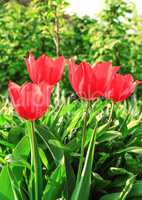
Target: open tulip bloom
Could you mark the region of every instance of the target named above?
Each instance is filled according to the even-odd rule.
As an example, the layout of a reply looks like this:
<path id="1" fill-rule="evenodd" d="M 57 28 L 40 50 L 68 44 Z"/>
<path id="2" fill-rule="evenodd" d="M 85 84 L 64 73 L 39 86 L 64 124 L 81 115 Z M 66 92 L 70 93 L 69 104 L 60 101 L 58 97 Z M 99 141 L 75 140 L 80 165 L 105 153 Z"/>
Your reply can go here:
<path id="1" fill-rule="evenodd" d="M 108 87 L 105 93 L 105 97 L 108 99 L 110 99 L 114 102 L 120 102 L 125 100 L 126 99 L 130 96 L 131 96 L 135 89 L 137 85 L 142 83 L 142 82 L 137 80 L 138 81 L 134 81 L 133 76 L 129 74 L 125 75 L 115 74 L 113 78 L 110 82 Z"/>
<path id="2" fill-rule="evenodd" d="M 30 52 L 28 59 L 26 59 L 26 63 L 28 72 L 31 80 L 35 83 L 37 84 L 44 81 L 45 82 L 50 85 L 54 85 L 58 83 L 58 82 L 61 78 L 64 70 L 64 57 L 62 56 L 54 60 L 52 58 L 48 57 L 45 55 L 44 54 L 42 55 L 36 60 L 33 54 L 31 53 Z"/>
<path id="3" fill-rule="evenodd" d="M 104 96 L 106 89 L 108 86 L 108 85 L 115 74 L 119 69 L 119 67 L 113 67 L 111 62 L 99 62 L 92 66 L 88 63 L 86 62 L 82 62 L 78 65 L 74 63 L 74 62 L 70 60 L 68 63 L 69 65 L 69 79 L 73 89 L 80 98 L 87 100 L 95 100 L 96 98 L 97 97 Z"/>
<path id="4" fill-rule="evenodd" d="M 49 105 L 51 92 L 52 92 L 52 88 L 53 87 L 49 86 L 43 82 L 38 85 L 36 84 L 31 83 L 27 83 L 21 86 L 21 87 L 18 85 L 12 82 L 10 82 L 8 88 L 12 103 L 17 113 L 23 118 L 27 120 L 33 121 L 42 117 L 47 110 Z"/>

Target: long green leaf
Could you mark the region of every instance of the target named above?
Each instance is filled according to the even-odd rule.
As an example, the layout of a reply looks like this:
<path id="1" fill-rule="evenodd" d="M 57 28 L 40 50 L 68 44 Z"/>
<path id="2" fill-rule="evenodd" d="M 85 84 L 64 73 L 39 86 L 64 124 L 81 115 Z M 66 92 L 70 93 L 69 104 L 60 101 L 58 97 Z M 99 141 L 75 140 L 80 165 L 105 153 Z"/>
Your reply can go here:
<path id="1" fill-rule="evenodd" d="M 42 200 L 54 200 L 59 197 L 62 197 L 59 195 L 61 195 L 63 183 L 65 182 L 66 175 L 64 161 L 64 157 L 59 165 L 52 174 L 51 176 L 50 176 L 44 191 L 43 194 Z"/>
<path id="2" fill-rule="evenodd" d="M 80 181 L 79 182 L 76 186 L 74 190 L 73 194 L 71 198 L 71 200 L 88 200 L 89 196 L 90 189 L 91 183 L 91 177 L 92 167 L 94 156 L 95 140 L 94 140 L 96 137 L 96 126 L 95 129 L 93 132 L 88 148 L 86 158 L 82 172 Z"/>
<path id="3" fill-rule="evenodd" d="M 7 166 L 8 165 L 4 166 L 0 174 L 0 200 L 15 200 L 13 192 L 13 187 L 12 189 L 11 181 L 9 176 L 9 172 Z M 30 148 L 28 136 L 24 136 L 21 140 L 17 145 L 13 151 L 12 155 L 13 157 L 16 156 L 16 157 L 18 156 L 25 159 L 25 161 L 28 157 L 30 150 Z M 16 181 L 20 183 L 20 182 L 22 178 L 23 167 L 20 166 L 16 167 L 11 163 L 12 167 L 12 170 L 15 176 Z"/>
<path id="4" fill-rule="evenodd" d="M 18 183 L 17 180 L 16 180 L 14 175 L 12 169 L 11 170 L 9 166 L 8 165 L 8 170 L 9 176 L 11 183 L 12 188 L 14 196 L 14 199 L 17 200 L 23 200 L 22 194 Z"/>
<path id="5" fill-rule="evenodd" d="M 103 196 L 103 197 L 100 198 L 100 200 L 119 200 L 119 194 L 121 193 L 111 193 L 113 194 L 108 194 Z"/>
<path id="6" fill-rule="evenodd" d="M 14 196 L 12 187 L 9 175 L 7 166 L 3 167 L 3 168 L 0 174 L 0 199 L 3 200 L 14 200 Z"/>
<path id="7" fill-rule="evenodd" d="M 142 200 L 142 181 L 140 180 L 138 181 L 136 181 L 135 184 L 134 184 L 132 189 L 129 195 L 130 199 L 132 197 L 140 197 Z"/>
<path id="8" fill-rule="evenodd" d="M 126 182 L 126 183 L 124 188 L 120 194 L 118 199 L 121 200 L 125 200 L 131 190 L 135 180 L 135 176 L 131 176 Z"/>
<path id="9" fill-rule="evenodd" d="M 63 156 L 63 151 L 64 150 L 60 149 L 54 145 L 50 144 L 49 141 L 52 140 L 57 140 L 57 139 L 54 134 L 53 135 L 51 131 L 49 131 L 49 129 L 47 127 L 43 126 L 42 127 L 38 127 L 38 128 L 37 132 L 39 136 L 45 144 L 46 146 L 49 150 L 54 160 L 57 165 L 59 164 Z"/>

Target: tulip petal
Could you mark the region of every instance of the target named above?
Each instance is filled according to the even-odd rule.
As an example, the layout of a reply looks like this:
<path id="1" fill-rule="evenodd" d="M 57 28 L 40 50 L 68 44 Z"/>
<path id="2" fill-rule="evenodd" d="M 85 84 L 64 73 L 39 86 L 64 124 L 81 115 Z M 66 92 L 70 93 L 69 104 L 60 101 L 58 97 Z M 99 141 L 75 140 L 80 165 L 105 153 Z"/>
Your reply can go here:
<path id="1" fill-rule="evenodd" d="M 8 91 L 13 105 L 16 106 L 17 103 L 19 99 L 20 93 L 20 86 L 16 84 L 15 83 L 10 81 L 8 85 Z"/>
<path id="2" fill-rule="evenodd" d="M 94 83 L 97 91 L 98 91 L 98 95 L 103 96 L 104 96 L 104 93 L 106 89 L 107 86 L 108 88 L 108 85 L 116 72 L 119 70 L 119 67 L 112 67 L 112 63 L 110 62 L 99 62 L 101 63 L 96 63 L 96 67 L 95 65 L 93 72 L 94 70 L 95 79 L 96 77 L 96 82 Z"/>
<path id="3" fill-rule="evenodd" d="M 34 56 L 30 51 L 28 59 L 25 60 L 26 66 L 27 66 L 27 70 L 32 81 L 34 78 L 33 73 L 35 61 L 36 61 Z"/>

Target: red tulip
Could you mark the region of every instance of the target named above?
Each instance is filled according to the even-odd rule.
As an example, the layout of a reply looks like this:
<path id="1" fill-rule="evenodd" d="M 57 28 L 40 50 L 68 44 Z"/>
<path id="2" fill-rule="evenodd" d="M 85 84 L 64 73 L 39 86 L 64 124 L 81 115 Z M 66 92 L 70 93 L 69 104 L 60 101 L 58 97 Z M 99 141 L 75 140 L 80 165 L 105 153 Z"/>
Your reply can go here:
<path id="1" fill-rule="evenodd" d="M 115 75 L 110 83 L 110 84 L 105 94 L 105 97 L 108 99 L 110 99 L 114 101 L 115 102 L 119 102 L 123 101 L 127 98 L 133 93 L 135 89 L 138 84 L 141 84 L 141 81 L 134 81 L 132 75 L 129 74 L 125 75 L 115 74 Z"/>
<path id="2" fill-rule="evenodd" d="M 64 69 L 64 57 L 62 56 L 55 60 L 51 59 L 53 58 L 48 57 L 45 55 L 44 54 L 41 56 L 36 60 L 33 54 L 31 52 L 29 55 L 29 58 L 27 59 L 26 60 L 27 69 L 30 77 L 33 82 L 37 84 L 43 81 L 50 85 L 58 84 L 56 83 L 61 79 Z"/>
<path id="3" fill-rule="evenodd" d="M 95 63 L 97 64 L 94 66 L 92 66 L 86 62 L 82 62 L 78 65 L 73 62 L 74 61 L 69 61 L 69 79 L 72 86 L 77 95 L 83 99 L 88 100 L 93 100 L 97 97 L 102 96 L 104 96 L 105 91 L 109 83 L 113 77 L 115 73 L 119 70 L 119 67 L 112 67 L 112 63 L 110 62 Z"/>
<path id="4" fill-rule="evenodd" d="M 9 94 L 13 105 L 16 111 L 22 118 L 33 121 L 43 116 L 46 111 L 47 111 L 50 100 L 50 97 L 52 89 L 51 86 L 48 86 L 44 83 L 39 84 L 39 85 L 31 83 L 27 83 L 21 86 L 21 87 L 18 85 L 12 82 L 10 82 L 8 88 Z"/>

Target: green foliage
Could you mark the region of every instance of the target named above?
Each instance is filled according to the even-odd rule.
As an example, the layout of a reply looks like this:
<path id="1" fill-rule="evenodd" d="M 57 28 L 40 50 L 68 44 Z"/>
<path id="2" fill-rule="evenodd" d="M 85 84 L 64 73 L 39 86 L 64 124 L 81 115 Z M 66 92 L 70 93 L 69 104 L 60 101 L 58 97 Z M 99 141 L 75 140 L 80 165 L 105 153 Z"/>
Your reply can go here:
<path id="1" fill-rule="evenodd" d="M 111 60 L 115 66 L 122 66 L 121 70 L 125 73 L 130 73 L 130 72 L 134 74 L 135 78 L 141 79 L 140 74 L 142 61 L 140 35 L 141 26 L 140 22 L 142 18 L 136 14 L 136 9 L 134 4 L 130 2 L 127 2 L 123 0 L 105 0 L 104 8 L 98 17 L 97 25 L 90 29 L 90 33 L 92 44 L 92 54 L 96 60 L 102 61 L 107 60 L 105 61 Z"/>
<path id="2" fill-rule="evenodd" d="M 77 187 L 80 191 L 79 193 L 75 192 L 75 196 L 71 197 L 74 199 L 82 198 L 82 193 L 85 199 L 85 187 L 89 192 L 89 181 L 84 181 L 90 177 L 91 157 L 93 156 L 93 166 L 91 174 L 91 188 L 90 199 L 116 199 L 129 199 L 133 200 L 137 198 L 142 198 L 141 187 L 141 177 L 142 167 L 141 163 L 142 153 L 141 142 L 142 136 L 141 132 L 142 128 L 141 124 L 142 116 L 139 110 L 141 110 L 141 106 L 140 102 L 133 103 L 129 101 L 124 104 L 116 104 L 112 116 L 113 121 L 108 124 L 108 120 L 110 109 L 110 103 L 105 101 L 100 100 L 91 105 L 91 108 L 89 112 L 89 118 L 87 124 L 87 138 L 85 146 L 86 152 L 91 141 L 92 134 L 97 118 L 98 124 L 96 131 L 96 141 L 95 156 L 92 155 L 93 145 L 90 145 L 91 148 L 88 153 L 88 158 L 85 162 L 82 178 Z M 80 144 L 82 135 L 83 117 L 85 103 L 76 101 L 62 105 L 58 108 L 59 112 L 57 112 L 57 108 L 50 107 L 49 111 L 44 118 L 37 122 L 36 131 L 40 151 L 39 152 L 42 165 L 43 179 L 43 199 L 56 199 L 60 198 L 65 199 L 70 199 L 74 189 L 75 189 L 75 178 L 77 175 L 77 167 L 79 159 Z M 4 141 L 1 144 L 0 160 L 1 166 L 0 180 L 1 188 L 0 190 L 1 198 L 5 195 L 11 195 L 11 200 L 12 200 L 12 195 L 18 195 L 15 198 L 29 199 L 30 198 L 24 188 L 29 188 L 29 174 L 30 168 L 29 149 L 29 145 L 27 141 L 27 136 L 23 136 L 22 129 L 25 125 L 25 124 L 15 116 L 10 115 L 10 119 L 8 114 L 4 113 L 0 116 L 6 120 L 0 122 L 2 132 L 0 141 Z M 15 140 L 11 140 L 11 137 L 17 137 L 15 145 Z M 21 132 L 17 132 L 18 127 L 21 127 Z M 72 174 L 72 180 L 68 177 Z M 7 187 L 9 192 L 5 192 Z M 3 180 L 5 180 L 5 184 L 3 184 Z"/>

